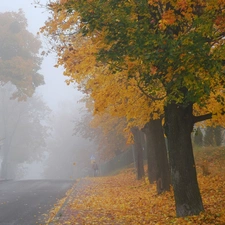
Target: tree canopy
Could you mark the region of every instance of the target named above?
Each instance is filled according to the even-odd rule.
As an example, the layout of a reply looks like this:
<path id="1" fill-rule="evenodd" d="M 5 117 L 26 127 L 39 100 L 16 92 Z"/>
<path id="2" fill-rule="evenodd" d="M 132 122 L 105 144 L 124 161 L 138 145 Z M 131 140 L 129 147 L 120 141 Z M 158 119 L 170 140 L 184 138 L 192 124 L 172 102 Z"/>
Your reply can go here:
<path id="1" fill-rule="evenodd" d="M 13 95 L 12 97 L 21 100 L 31 96 L 34 92 L 36 87 L 44 84 L 44 78 L 39 72 L 42 59 L 38 56 L 41 45 L 40 40 L 27 30 L 27 21 L 21 9 L 17 12 L 10 12 L 0 13 L 0 43 L 1 41 L 0 50 L 0 80 L 2 85 L 10 82 L 17 87 L 17 91 Z"/>
<path id="2" fill-rule="evenodd" d="M 169 154 L 176 205 L 177 216 L 181 216 L 197 214 L 203 210 L 202 202 L 197 182 L 195 166 L 191 141 L 191 133 L 195 123 L 208 119 L 213 116 L 224 120 L 224 96 L 225 90 L 224 63 L 225 55 L 224 39 L 225 1 L 221 0 L 213 1 L 148 0 L 113 1 L 115 0 L 92 1 L 80 0 L 76 1 L 69 0 L 59 3 L 50 3 L 49 8 L 52 12 L 52 16 L 41 30 L 52 36 L 59 59 L 58 63 L 65 66 L 65 75 L 85 86 L 87 92 L 92 94 L 96 101 L 96 112 L 102 108 L 112 109 L 112 114 L 118 111 L 125 116 L 129 115 L 127 110 L 136 96 L 146 96 L 144 111 L 147 118 L 152 119 L 165 115 L 165 132 L 168 139 Z M 134 93 L 128 91 L 134 87 Z M 130 94 L 124 98 L 123 93 Z M 140 113 L 140 108 L 135 108 Z M 142 101 L 138 101 L 141 107 Z"/>
<path id="3" fill-rule="evenodd" d="M 219 116 L 223 111 L 222 107 L 224 99 L 224 76 L 223 71 L 224 51 L 223 26 L 220 19 L 224 17 L 223 6 L 223 1 L 218 1 L 217 7 L 215 2 L 193 1 L 183 3 L 170 1 L 144 1 L 139 2 L 133 1 L 100 1 L 68 1 L 63 5 L 50 4 L 54 16 L 46 24 L 44 30 L 53 35 L 58 41 L 59 64 L 65 65 L 65 74 L 78 82 L 99 73 L 105 74 L 105 69 L 100 71 L 99 66 L 108 67 L 111 72 L 123 71 L 128 78 L 133 77 L 138 79 L 138 83 L 147 96 L 154 100 L 165 98 L 164 105 L 172 101 L 182 104 L 196 103 L 201 107 L 208 105 L 210 95 L 214 100 L 214 107 L 211 107 L 211 112 Z"/>

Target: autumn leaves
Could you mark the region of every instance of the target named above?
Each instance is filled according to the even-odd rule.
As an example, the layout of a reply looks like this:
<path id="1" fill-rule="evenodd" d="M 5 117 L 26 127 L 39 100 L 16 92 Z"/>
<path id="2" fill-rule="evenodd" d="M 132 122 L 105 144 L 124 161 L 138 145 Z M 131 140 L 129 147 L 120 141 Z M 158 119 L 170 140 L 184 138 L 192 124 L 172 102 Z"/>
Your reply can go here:
<path id="1" fill-rule="evenodd" d="M 224 78 L 223 61 L 225 56 L 224 41 L 224 27 L 218 22 L 218 18 L 224 18 L 224 1 L 208 1 L 178 1 L 166 0 L 160 1 L 156 0 L 146 1 L 86 1 L 81 0 L 77 1 L 68 1 L 64 4 L 50 4 L 52 16 L 41 30 L 54 41 L 53 47 L 58 55 L 58 65 L 63 65 L 65 69 L 64 74 L 69 77 L 69 82 L 77 82 L 93 101 L 94 113 L 99 116 L 105 113 L 113 117 L 125 118 L 126 124 L 126 131 L 133 127 L 141 128 L 152 120 L 164 118 L 164 127 L 168 142 L 168 148 L 176 205 L 177 216 L 183 216 L 201 213 L 203 208 L 197 181 L 191 139 L 191 133 L 195 122 L 199 122 L 210 118 L 212 114 L 220 117 L 223 112 Z"/>
<path id="2" fill-rule="evenodd" d="M 150 225 L 165 225 L 169 224 L 182 225 L 191 224 L 195 225 L 204 224 L 223 224 L 225 220 L 225 216 L 224 181 L 224 157 L 225 148 L 207 148 L 204 152 L 200 151 L 196 156 L 198 166 L 203 156 L 207 161 L 211 161 L 210 166 L 211 175 L 203 177 L 201 169 L 197 166 L 199 173 L 198 178 L 202 196 L 204 200 L 205 210 L 201 215 L 182 218 L 176 218 L 174 202 L 174 197 L 172 191 L 163 193 L 162 195 L 155 195 L 155 185 L 149 184 L 148 179 L 136 180 L 132 169 L 127 169 L 114 176 L 107 177 L 89 178 L 84 179 L 74 186 L 74 190 L 76 190 L 76 195 L 71 196 L 67 204 L 61 211 L 60 217 L 53 222 L 57 225 L 66 224 L 83 224 L 87 225 L 102 224 L 100 225 L 108 224 L 141 225 L 145 224 Z M 54 211 L 58 211 L 56 206 Z"/>

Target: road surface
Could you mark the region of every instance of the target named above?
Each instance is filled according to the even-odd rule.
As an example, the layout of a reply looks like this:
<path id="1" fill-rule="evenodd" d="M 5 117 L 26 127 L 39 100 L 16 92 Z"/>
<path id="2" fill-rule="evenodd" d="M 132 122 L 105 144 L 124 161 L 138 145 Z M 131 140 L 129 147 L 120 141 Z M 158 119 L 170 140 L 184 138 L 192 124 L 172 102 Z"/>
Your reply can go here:
<path id="1" fill-rule="evenodd" d="M 48 214 L 49 210 L 54 206 L 58 199 L 65 197 L 66 191 L 72 187 L 74 181 L 52 180 L 32 180 L 16 181 L 11 180 L 7 181 L 0 181 L 0 225 L 34 225 L 45 224 L 46 218 L 43 214 Z"/>

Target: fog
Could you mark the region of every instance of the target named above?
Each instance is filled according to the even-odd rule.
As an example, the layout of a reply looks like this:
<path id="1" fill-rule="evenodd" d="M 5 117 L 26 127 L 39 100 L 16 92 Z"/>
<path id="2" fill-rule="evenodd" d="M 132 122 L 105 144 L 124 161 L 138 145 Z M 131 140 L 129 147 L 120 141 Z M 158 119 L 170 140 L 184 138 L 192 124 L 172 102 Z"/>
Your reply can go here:
<path id="1" fill-rule="evenodd" d="M 22 82 L 15 78 L 12 71 L 1 74 L 0 79 L 1 83 L 0 90 L 1 107 L 0 110 L 0 145 L 1 179 L 75 179 L 79 177 L 88 175 L 90 172 L 90 157 L 96 154 L 94 143 L 79 136 L 73 135 L 74 131 L 75 122 L 80 119 L 85 106 L 79 101 L 84 96 L 77 90 L 75 85 L 66 85 L 63 73 L 63 68 L 55 68 L 56 56 L 54 54 L 44 57 L 37 74 L 43 75 L 45 84 L 37 86 L 31 98 L 30 91 Z M 1 2 L 0 13 L 11 12 L 18 12 L 20 8 L 24 13 L 28 23 L 28 31 L 36 35 L 42 25 L 43 26 L 48 14 L 44 8 L 35 8 L 33 4 L 33 0 L 21 0 L 19 1 L 11 0 Z M 0 39 L 1 71 L 8 71 L 8 58 L 4 58 L 9 51 L 4 53 L 1 49 L 6 50 L 1 46 L 5 46 L 3 34 L 0 34 Z M 43 48 L 47 48 L 46 40 L 40 37 Z M 24 100 L 23 97 L 24 93 L 30 96 Z M 41 3 L 45 4 L 47 1 L 42 0 Z M 1 26 L 5 26 L 2 22 Z M 11 74 L 12 78 L 7 74 Z"/>

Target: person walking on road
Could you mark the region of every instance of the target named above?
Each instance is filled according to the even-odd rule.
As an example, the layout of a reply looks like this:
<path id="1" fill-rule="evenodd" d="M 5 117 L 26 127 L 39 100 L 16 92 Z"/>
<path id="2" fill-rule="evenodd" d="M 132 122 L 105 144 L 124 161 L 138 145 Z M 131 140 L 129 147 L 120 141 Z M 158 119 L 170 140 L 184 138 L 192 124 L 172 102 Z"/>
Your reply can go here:
<path id="1" fill-rule="evenodd" d="M 98 174 L 98 166 L 95 160 L 95 157 L 92 155 L 90 159 L 91 160 L 91 164 L 93 172 L 93 176 L 96 177 Z"/>

